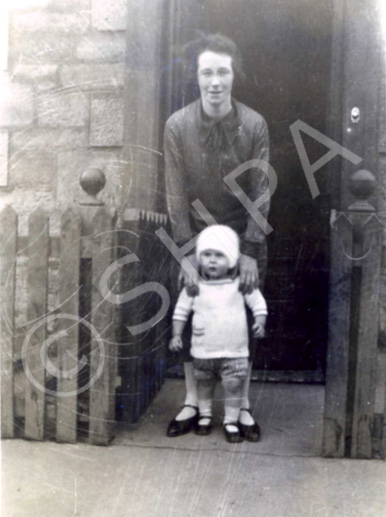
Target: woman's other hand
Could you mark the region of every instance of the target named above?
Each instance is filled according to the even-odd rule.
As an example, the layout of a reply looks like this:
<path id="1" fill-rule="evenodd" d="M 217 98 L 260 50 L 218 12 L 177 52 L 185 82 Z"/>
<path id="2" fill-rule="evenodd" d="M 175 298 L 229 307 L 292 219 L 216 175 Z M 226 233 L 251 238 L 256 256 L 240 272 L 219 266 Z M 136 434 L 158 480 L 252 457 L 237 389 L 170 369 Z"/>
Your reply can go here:
<path id="1" fill-rule="evenodd" d="M 248 255 L 241 254 L 239 261 L 240 275 L 240 291 L 244 294 L 250 294 L 253 290 L 258 288 L 259 284 L 259 276 L 258 271 L 257 260 Z"/>
<path id="2" fill-rule="evenodd" d="M 199 292 L 199 288 L 198 286 L 200 277 L 198 271 L 198 263 L 195 254 L 191 254 L 183 258 L 179 275 L 178 282 L 178 286 L 180 290 L 185 286 L 188 296 L 197 296 Z"/>
<path id="3" fill-rule="evenodd" d="M 260 339 L 264 337 L 265 335 L 265 327 L 261 322 L 257 321 L 253 324 L 252 328 L 253 330 L 253 336 Z"/>
<path id="4" fill-rule="evenodd" d="M 183 349 L 183 344 L 182 339 L 180 335 L 177 335 L 172 338 L 169 343 L 169 349 L 174 352 L 177 352 Z"/>

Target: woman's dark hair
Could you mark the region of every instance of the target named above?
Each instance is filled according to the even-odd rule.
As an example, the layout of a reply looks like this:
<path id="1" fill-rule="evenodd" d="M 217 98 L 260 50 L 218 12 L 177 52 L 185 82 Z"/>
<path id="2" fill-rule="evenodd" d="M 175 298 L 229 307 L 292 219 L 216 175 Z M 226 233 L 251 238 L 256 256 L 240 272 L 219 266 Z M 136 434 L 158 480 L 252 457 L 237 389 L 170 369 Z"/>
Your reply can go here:
<path id="1" fill-rule="evenodd" d="M 202 53 L 208 50 L 220 54 L 224 54 L 230 56 L 232 59 L 232 66 L 235 78 L 235 82 L 244 82 L 245 78 L 245 74 L 243 70 L 243 66 L 241 54 L 236 44 L 229 38 L 219 33 L 213 34 L 208 34 L 200 33 L 196 39 L 186 44 L 183 49 L 184 59 L 184 67 L 189 80 L 196 80 L 197 76 L 198 58 Z"/>

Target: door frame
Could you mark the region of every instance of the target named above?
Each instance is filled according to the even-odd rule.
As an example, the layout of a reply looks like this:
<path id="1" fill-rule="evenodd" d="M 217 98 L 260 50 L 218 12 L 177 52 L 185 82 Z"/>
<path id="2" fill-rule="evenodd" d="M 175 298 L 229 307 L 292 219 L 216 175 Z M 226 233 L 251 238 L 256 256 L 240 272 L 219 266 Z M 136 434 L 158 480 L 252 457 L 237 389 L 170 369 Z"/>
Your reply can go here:
<path id="1" fill-rule="evenodd" d="M 359 0 L 334 0 L 333 52 L 331 74 L 331 87 L 330 130 L 333 140 L 346 149 L 360 157 L 359 163 L 353 163 L 353 159 L 341 156 L 330 164 L 331 215 L 330 234 L 329 337 L 328 344 L 322 454 L 327 457 L 369 458 L 373 457 L 376 367 L 378 351 L 379 293 L 382 245 L 382 226 L 379 214 L 380 210 L 379 190 L 375 186 L 381 182 L 379 167 L 379 147 L 381 64 L 381 34 L 376 0 L 370 0 L 365 4 Z"/>
<path id="2" fill-rule="evenodd" d="M 356 457 L 369 458 L 372 454 L 373 419 L 375 388 L 375 366 L 377 358 L 378 311 L 378 295 L 381 261 L 381 227 L 379 220 L 380 205 L 376 185 L 380 180 L 378 161 L 380 62 L 380 32 L 377 0 L 369 0 L 366 4 L 361 0 L 331 0 L 333 11 L 333 23 L 328 136 L 341 150 L 329 164 L 329 185 L 331 212 L 330 234 L 329 333 L 327 352 L 326 396 L 324 414 L 322 454 L 327 457 Z M 177 27 L 181 10 L 181 0 L 171 0 L 164 21 L 169 48 L 179 47 Z M 355 258 L 368 245 L 372 251 L 362 261 L 347 259 L 347 246 L 351 246 L 348 252 Z M 359 163 L 353 163 L 346 159 L 343 148 L 363 158 Z M 355 177 L 362 168 L 371 172 L 372 177 Z M 181 81 L 174 70 L 170 69 L 168 81 Z M 354 108 L 359 108 L 359 119 L 356 120 Z M 172 108 L 172 98 L 167 107 Z"/>

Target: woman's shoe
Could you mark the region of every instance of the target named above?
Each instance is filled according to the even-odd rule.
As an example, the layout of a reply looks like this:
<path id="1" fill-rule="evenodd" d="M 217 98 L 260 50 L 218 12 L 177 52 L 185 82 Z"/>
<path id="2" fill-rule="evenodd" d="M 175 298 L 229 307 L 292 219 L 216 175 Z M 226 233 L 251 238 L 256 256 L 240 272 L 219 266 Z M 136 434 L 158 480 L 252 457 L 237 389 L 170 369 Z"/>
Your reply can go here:
<path id="1" fill-rule="evenodd" d="M 210 434 L 212 430 L 212 425 L 211 423 L 212 417 L 200 416 L 195 426 L 195 434 L 199 435 L 200 436 L 206 436 Z M 199 422 L 205 419 L 210 421 L 209 422 L 209 423 L 204 425 Z"/>
<path id="2" fill-rule="evenodd" d="M 240 435 L 248 441 L 253 442 L 258 442 L 260 439 L 260 434 L 261 434 L 259 425 L 255 422 L 251 425 L 245 425 L 239 422 L 238 421 L 238 425 L 240 430 Z M 252 417 L 252 414 L 250 410 L 245 408 L 243 408 L 239 411 L 247 411 Z"/>
<path id="3" fill-rule="evenodd" d="M 230 443 L 239 443 L 243 441 L 244 441 L 244 437 L 241 434 L 239 427 L 239 423 L 237 422 L 228 422 L 230 423 L 223 424 L 224 434 L 225 432 L 226 440 Z M 231 431 L 226 428 L 229 426 L 233 426 L 237 428 L 237 431 Z"/>
<path id="4" fill-rule="evenodd" d="M 167 437 L 177 437 L 190 432 L 193 428 L 197 422 L 198 418 L 198 407 L 189 404 L 185 404 L 182 409 L 185 407 L 190 407 L 196 410 L 196 414 L 187 419 L 182 420 L 178 420 L 174 419 L 169 423 L 167 431 Z"/>

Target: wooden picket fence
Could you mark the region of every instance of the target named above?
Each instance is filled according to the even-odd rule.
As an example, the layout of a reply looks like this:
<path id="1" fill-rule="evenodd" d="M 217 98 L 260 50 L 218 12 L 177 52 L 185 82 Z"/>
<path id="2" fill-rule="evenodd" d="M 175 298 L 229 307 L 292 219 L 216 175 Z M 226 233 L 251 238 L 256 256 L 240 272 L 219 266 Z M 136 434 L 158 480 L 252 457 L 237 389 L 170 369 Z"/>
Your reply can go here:
<path id="1" fill-rule="evenodd" d="M 153 256 L 162 247 L 154 242 L 151 249 L 152 232 L 146 228 L 152 222 L 138 215 L 134 225 L 138 231 L 133 231 L 133 220 L 124 223 L 118 231 L 115 215 L 100 204 L 67 209 L 61 216 L 59 237 L 49 237 L 49 216 L 40 208 L 30 214 L 28 222 L 28 236 L 18 236 L 18 217 L 12 207 L 5 208 L 0 215 L 1 291 L 1 399 L 2 411 L 1 426 L 3 438 L 19 437 L 36 440 L 53 439 L 59 442 L 75 442 L 83 439 L 92 444 L 108 444 L 113 439 L 117 407 L 126 406 L 117 416 L 128 421 L 135 421 L 144 412 L 163 382 L 166 335 L 165 322 L 153 326 L 146 332 L 128 341 L 125 324 L 137 316 L 145 320 L 152 309 L 156 295 L 150 296 L 138 307 L 139 298 L 128 304 L 111 303 L 103 294 L 102 282 L 113 292 L 136 285 L 139 281 L 165 270 L 162 260 L 150 262 L 148 250 L 152 249 Z M 122 254 L 122 244 L 126 245 L 123 254 L 138 252 L 141 247 L 147 247 L 147 261 L 128 270 L 119 269 L 106 277 L 108 269 Z M 25 268 L 26 324 L 17 325 L 17 317 L 22 309 L 17 287 L 23 274 L 21 264 L 24 260 Z M 55 301 L 49 286 L 54 275 L 52 268 L 57 264 Z M 132 243 L 124 239 L 128 234 Z M 141 231 L 145 237 L 142 245 Z"/>

